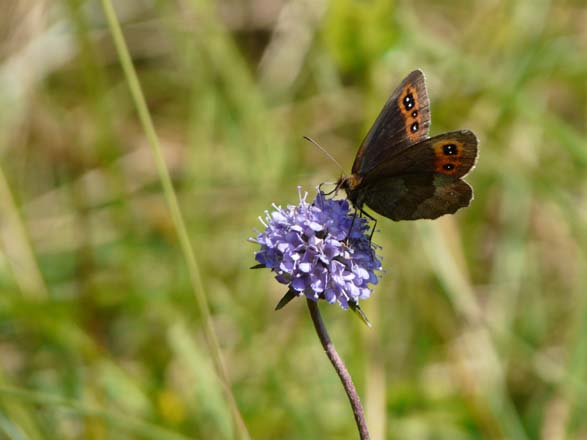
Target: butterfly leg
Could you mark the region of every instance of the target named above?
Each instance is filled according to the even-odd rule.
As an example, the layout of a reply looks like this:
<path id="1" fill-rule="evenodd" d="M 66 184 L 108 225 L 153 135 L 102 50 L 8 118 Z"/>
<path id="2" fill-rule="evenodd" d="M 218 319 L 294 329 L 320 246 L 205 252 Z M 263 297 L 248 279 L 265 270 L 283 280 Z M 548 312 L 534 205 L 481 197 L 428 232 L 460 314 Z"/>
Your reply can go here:
<path id="1" fill-rule="evenodd" d="M 355 210 L 351 224 L 351 225 L 345 239 L 344 238 L 344 242 L 348 244 L 348 241 L 355 222 L 355 220 L 357 216 L 357 210 Z"/>
<path id="2" fill-rule="evenodd" d="M 361 215 L 364 215 L 374 222 L 374 224 L 370 234 L 369 240 L 371 243 L 373 235 L 375 231 L 377 223 L 377 219 L 372 216 L 365 211 L 361 208 L 359 208 Z"/>
<path id="3" fill-rule="evenodd" d="M 333 194 L 337 192 L 338 190 L 338 186 L 334 186 L 336 187 L 332 190 L 326 193 L 323 194 L 326 196 L 328 196 Z M 332 184 L 328 182 L 322 182 L 324 183 L 320 183 L 318 187 L 319 191 L 322 192 L 322 186 L 325 184 Z"/>
<path id="4" fill-rule="evenodd" d="M 372 238 L 376 229 L 377 221 L 378 220 L 374 219 L 374 224 L 370 234 L 369 242 L 370 241 L 371 243 L 372 239 Z"/>

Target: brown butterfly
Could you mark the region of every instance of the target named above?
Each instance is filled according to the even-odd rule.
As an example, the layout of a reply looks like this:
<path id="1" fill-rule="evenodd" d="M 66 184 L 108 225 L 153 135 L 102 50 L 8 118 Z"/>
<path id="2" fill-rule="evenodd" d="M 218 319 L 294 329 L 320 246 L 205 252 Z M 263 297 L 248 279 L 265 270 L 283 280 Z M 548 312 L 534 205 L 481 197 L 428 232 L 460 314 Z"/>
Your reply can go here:
<path id="1" fill-rule="evenodd" d="M 473 195 L 472 188 L 462 179 L 474 166 L 478 153 L 478 140 L 471 131 L 461 130 L 442 134 L 429 138 L 430 110 L 424 75 L 420 69 L 408 75 L 390 97 L 360 147 L 353 164 L 351 175 L 340 178 L 336 186 L 345 190 L 348 198 L 359 211 L 365 204 L 374 211 L 393 220 L 434 219 L 445 214 L 451 214 L 469 205 Z"/>

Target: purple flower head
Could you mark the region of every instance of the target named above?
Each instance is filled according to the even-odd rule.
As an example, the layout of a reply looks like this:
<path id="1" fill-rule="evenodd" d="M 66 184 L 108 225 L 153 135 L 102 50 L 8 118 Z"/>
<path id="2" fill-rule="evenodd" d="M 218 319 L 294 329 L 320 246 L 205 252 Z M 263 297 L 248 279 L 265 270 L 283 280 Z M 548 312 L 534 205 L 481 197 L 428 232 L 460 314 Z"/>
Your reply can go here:
<path id="1" fill-rule="evenodd" d="M 350 212 L 349 201 L 329 199 L 320 190 L 312 204 L 306 201 L 307 193 L 302 194 L 299 188 L 299 204 L 283 208 L 274 204 L 274 212 L 266 211 L 266 219 L 259 218 L 266 229 L 250 240 L 257 243 L 262 247 L 255 255 L 260 267 L 266 267 L 275 272 L 277 281 L 289 287 L 289 293 L 305 296 L 316 301 L 321 298 L 331 303 L 337 302 L 344 310 L 349 307 L 370 296 L 371 290 L 368 284 L 377 284 L 378 279 L 374 272 L 381 269 L 381 265 L 369 236 L 370 227 L 367 219 L 357 216 L 353 222 L 354 213 Z"/>

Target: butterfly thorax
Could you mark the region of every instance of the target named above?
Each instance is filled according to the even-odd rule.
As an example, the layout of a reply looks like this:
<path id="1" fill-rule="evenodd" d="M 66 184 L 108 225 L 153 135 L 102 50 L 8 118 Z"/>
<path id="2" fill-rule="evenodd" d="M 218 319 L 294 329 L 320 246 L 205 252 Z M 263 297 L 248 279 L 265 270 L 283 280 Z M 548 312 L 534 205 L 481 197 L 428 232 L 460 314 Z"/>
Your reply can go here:
<path id="1" fill-rule="evenodd" d="M 347 197 L 355 207 L 360 208 L 364 202 L 359 198 L 360 192 L 357 190 L 362 180 L 362 177 L 356 174 L 352 174 L 347 176 L 342 176 L 337 183 L 336 189 L 343 189 L 346 193 Z"/>

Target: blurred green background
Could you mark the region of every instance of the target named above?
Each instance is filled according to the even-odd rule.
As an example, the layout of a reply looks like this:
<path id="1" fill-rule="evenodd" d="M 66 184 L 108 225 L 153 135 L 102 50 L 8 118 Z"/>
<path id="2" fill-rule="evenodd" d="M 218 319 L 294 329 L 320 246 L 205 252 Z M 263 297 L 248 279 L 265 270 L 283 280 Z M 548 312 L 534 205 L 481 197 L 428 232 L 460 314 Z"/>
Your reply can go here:
<path id="1" fill-rule="evenodd" d="M 285 0 L 127 0 L 114 3 L 156 127 L 196 255 L 206 295 L 235 398 L 252 439 L 356 439 L 353 418 L 345 394 L 314 333 L 304 302 L 298 299 L 277 313 L 272 310 L 285 291 L 266 270 L 250 271 L 256 246 L 247 242 L 265 208 L 297 201 L 297 184 L 311 193 L 319 182 L 337 180 L 340 170 L 301 136 L 311 135 L 349 170 L 358 145 L 391 91 L 411 69 L 422 68 L 427 76 L 432 112 L 431 134 L 463 128 L 472 129 L 480 139 L 480 160 L 467 180 L 476 189 L 472 207 L 437 221 L 395 222 L 381 218 L 373 241 L 383 246 L 385 275 L 363 307 L 375 326 L 370 330 L 338 307 L 322 305 L 324 320 L 359 389 L 373 439 L 587 439 L 587 120 L 587 7 L 582 0 L 457 1 Z M 216 375 L 190 279 L 143 128 L 140 123 L 99 1 L 3 0 L 0 27 L 0 438 L 21 439 L 233 438 L 237 435 L 225 393 Z"/>

